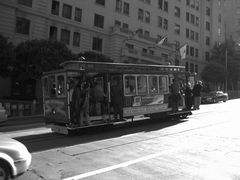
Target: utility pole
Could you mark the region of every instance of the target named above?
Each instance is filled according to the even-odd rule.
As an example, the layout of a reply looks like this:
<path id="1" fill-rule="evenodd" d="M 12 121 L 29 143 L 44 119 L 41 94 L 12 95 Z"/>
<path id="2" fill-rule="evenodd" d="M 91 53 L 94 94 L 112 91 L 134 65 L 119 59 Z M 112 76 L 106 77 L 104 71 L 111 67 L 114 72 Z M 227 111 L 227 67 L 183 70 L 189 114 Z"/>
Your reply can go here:
<path id="1" fill-rule="evenodd" d="M 225 85 L 225 91 L 227 94 L 228 80 L 228 53 L 227 48 L 226 46 L 225 53 L 225 66 L 226 72 Z"/>

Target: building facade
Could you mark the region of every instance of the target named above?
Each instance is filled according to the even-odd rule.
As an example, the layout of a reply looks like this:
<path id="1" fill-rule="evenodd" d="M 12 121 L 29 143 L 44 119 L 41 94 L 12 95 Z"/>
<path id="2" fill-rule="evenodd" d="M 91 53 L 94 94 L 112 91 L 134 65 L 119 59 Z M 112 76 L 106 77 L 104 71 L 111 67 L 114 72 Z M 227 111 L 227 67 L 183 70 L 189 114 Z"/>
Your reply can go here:
<path id="1" fill-rule="evenodd" d="M 197 74 L 199 78 L 203 67 L 207 64 L 211 49 L 215 43 L 222 43 L 225 39 L 225 30 L 223 18 L 224 0 L 78 0 L 4 0 L 0 2 L 0 33 L 9 38 L 15 45 L 23 41 L 34 39 L 47 39 L 60 41 L 66 44 L 74 53 L 78 53 L 88 51 L 93 51 L 108 56 L 117 62 L 164 64 L 173 64 L 186 66 L 187 71 Z M 183 44 L 187 44 L 187 55 L 185 59 L 180 59 L 179 49 Z M 165 42 L 159 46 L 157 43 L 166 36 Z"/>
<path id="2" fill-rule="evenodd" d="M 226 1 L 225 2 L 225 13 L 226 22 L 225 20 L 226 34 L 226 38 L 232 40 L 238 44 L 240 43 L 240 0 L 228 0 Z"/>

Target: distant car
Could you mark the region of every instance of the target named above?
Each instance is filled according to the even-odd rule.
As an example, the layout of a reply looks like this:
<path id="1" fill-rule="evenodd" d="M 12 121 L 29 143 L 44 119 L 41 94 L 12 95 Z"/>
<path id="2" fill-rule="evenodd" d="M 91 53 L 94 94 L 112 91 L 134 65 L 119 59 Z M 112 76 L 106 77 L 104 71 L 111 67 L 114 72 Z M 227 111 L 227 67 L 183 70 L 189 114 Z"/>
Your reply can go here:
<path id="1" fill-rule="evenodd" d="M 13 178 L 22 174 L 27 171 L 30 165 L 32 156 L 24 145 L 18 141 L 7 137 L 0 137 L 0 179 L 7 180 Z"/>
<path id="2" fill-rule="evenodd" d="M 202 103 L 216 103 L 220 101 L 226 102 L 228 99 L 228 93 L 224 93 L 223 91 L 212 91 L 208 93 L 204 95 L 203 95 L 202 99 Z"/>
<path id="3" fill-rule="evenodd" d="M 0 103 L 0 124 L 2 124 L 2 123 L 7 121 L 7 114 L 5 109 L 2 105 L 2 103 Z"/>

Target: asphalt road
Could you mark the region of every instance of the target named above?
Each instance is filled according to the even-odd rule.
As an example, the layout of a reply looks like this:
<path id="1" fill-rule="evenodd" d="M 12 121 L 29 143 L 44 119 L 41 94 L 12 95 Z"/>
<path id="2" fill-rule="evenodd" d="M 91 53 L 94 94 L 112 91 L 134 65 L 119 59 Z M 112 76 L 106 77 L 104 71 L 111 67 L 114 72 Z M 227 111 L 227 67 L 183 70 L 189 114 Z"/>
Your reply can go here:
<path id="1" fill-rule="evenodd" d="M 92 132 L 88 131 L 74 136 L 66 136 L 52 133 L 44 128 L 40 128 L 15 132 L 6 132 L 5 134 L 11 136 L 24 143 L 31 152 L 33 157 L 31 166 L 29 171 L 23 175 L 17 178 L 17 180 L 54 180 L 63 179 L 68 180 L 73 179 L 106 180 L 110 179 L 115 180 L 129 179 L 133 180 L 178 179 L 197 179 L 226 180 L 231 179 L 236 180 L 240 179 L 240 133 L 239 129 L 240 125 L 239 110 L 240 99 L 236 99 L 221 103 L 205 105 L 201 105 L 200 110 L 194 111 L 189 118 L 177 121 L 160 121 L 142 122 L 135 125 L 101 129 L 103 128 L 96 129 Z M 28 131 L 34 132 L 27 135 Z"/>

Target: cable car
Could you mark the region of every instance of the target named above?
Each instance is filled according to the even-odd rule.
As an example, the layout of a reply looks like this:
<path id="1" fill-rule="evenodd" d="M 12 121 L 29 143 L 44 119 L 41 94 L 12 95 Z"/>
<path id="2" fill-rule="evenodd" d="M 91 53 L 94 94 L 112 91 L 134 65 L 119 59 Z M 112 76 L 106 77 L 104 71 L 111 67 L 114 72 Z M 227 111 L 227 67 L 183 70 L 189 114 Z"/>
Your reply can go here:
<path id="1" fill-rule="evenodd" d="M 169 87 L 173 79 L 177 77 L 183 84 L 186 78 L 185 67 L 180 66 L 162 65 L 134 64 L 119 63 L 99 62 L 93 62 L 72 60 L 61 63 L 61 69 L 43 73 L 42 79 L 43 95 L 43 105 L 45 122 L 51 126 L 53 132 L 68 134 L 72 131 L 95 126 L 110 125 L 121 123 L 133 122 L 139 120 L 149 118 L 179 117 L 187 117 L 191 112 L 182 110 L 172 114 L 172 108 L 169 101 L 170 91 Z M 182 102 L 178 109 L 184 109 L 184 103 Z"/>

